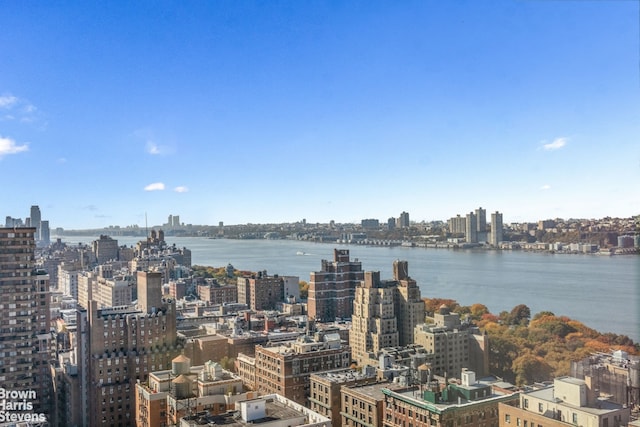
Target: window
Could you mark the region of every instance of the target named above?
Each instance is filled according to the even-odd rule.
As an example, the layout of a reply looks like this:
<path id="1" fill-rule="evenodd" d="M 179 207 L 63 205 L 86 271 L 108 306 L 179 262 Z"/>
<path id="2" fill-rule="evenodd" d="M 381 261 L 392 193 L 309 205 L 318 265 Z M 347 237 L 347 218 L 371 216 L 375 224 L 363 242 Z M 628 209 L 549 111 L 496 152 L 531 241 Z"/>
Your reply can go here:
<path id="1" fill-rule="evenodd" d="M 538 406 L 538 410 L 540 413 L 544 412 L 544 407 L 543 403 L 539 403 Z"/>
<path id="2" fill-rule="evenodd" d="M 577 413 L 573 413 L 572 416 L 572 422 L 575 424 L 577 424 L 578 420 L 578 415 Z"/>
<path id="3" fill-rule="evenodd" d="M 508 423 L 509 425 L 510 421 L 510 414 L 505 414 L 505 423 Z"/>

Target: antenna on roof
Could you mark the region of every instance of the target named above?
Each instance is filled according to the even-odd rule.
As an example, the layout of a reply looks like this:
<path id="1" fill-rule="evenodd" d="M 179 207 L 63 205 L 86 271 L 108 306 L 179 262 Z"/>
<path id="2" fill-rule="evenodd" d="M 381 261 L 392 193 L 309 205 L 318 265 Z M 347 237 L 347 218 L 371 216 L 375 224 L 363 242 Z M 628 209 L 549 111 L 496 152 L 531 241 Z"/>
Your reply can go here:
<path id="1" fill-rule="evenodd" d="M 147 213 L 145 211 L 145 222 L 146 242 L 147 251 L 146 258 L 147 262 L 146 269 L 145 271 L 149 272 L 149 268 L 150 262 L 149 263 L 150 254 L 150 238 L 149 234 L 147 217 Z"/>

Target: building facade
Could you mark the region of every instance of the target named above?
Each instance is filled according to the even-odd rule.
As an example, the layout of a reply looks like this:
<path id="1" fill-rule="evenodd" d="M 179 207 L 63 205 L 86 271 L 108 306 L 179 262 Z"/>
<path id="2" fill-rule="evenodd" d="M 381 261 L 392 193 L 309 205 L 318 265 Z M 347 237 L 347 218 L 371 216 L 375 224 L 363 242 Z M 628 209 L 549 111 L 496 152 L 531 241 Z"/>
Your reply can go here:
<path id="1" fill-rule="evenodd" d="M 538 426 L 551 427 L 560 427 L 569 425 L 582 426 L 615 427 L 626 426 L 630 418 L 630 408 L 599 397 L 596 391 L 589 382 L 571 377 L 562 377 L 554 379 L 553 385 L 521 393 L 518 401 L 500 405 L 500 427 L 534 427 Z"/>
<path id="2" fill-rule="evenodd" d="M 317 334 L 312 337 L 307 335 L 300 337 L 295 341 L 275 346 L 257 346 L 255 352 L 255 373 L 256 383 L 255 390 L 262 394 L 277 393 L 305 406 L 310 393 L 309 377 L 313 373 L 349 367 L 351 363 L 351 352 L 348 346 L 342 346 L 338 334 Z"/>
<path id="3" fill-rule="evenodd" d="M 503 221 L 502 214 L 497 211 L 491 214 L 491 225 L 490 240 L 490 244 L 496 247 L 503 241 Z"/>
<path id="4" fill-rule="evenodd" d="M 49 279 L 47 275 L 39 275 L 35 270 L 35 227 L 28 228 L 0 228 L 0 351 L 2 355 L 0 359 L 0 386 L 5 390 L 28 393 L 30 402 L 33 406 L 33 413 L 48 412 L 52 386 L 49 362 L 51 356 L 49 347 L 50 333 L 50 307 Z"/>
<path id="5" fill-rule="evenodd" d="M 353 304 L 356 288 L 364 278 L 361 262 L 356 260 L 351 261 L 349 257 L 349 250 L 341 249 L 334 249 L 334 261 L 322 260 L 322 268 L 320 272 L 311 272 L 308 293 L 308 316 L 320 322 L 332 322 L 339 318 L 350 318 L 353 313 Z"/>
<path id="6" fill-rule="evenodd" d="M 395 301 L 396 283 L 392 281 L 380 281 L 380 272 L 365 272 L 364 280 L 355 290 L 354 311 L 352 318 L 352 324 L 349 335 L 349 342 L 352 352 L 353 359 L 361 366 L 368 362 L 370 353 L 377 354 L 382 348 L 398 346 L 399 338 L 395 308 Z"/>

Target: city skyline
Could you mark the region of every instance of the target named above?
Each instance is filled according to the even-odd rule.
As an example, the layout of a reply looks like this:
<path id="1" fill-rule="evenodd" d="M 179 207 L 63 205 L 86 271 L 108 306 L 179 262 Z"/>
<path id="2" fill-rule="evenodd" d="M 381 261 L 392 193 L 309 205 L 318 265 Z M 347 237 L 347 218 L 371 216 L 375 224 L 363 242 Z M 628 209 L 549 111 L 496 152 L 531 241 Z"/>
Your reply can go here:
<path id="1" fill-rule="evenodd" d="M 630 190 L 640 179 L 638 33 L 638 2 L 518 2 L 505 0 L 488 5 L 474 2 L 410 2 L 401 8 L 389 3 L 200 3 L 28 4 L 8 2 L 0 19 L 0 50 L 5 61 L 0 80 L 0 168 L 4 215 L 27 218 L 30 206 L 37 204 L 52 227 L 83 229 L 133 225 L 164 224 L 169 214 L 179 215 L 182 222 L 201 225 L 297 222 L 356 222 L 369 217 L 384 221 L 407 210 L 413 221 L 445 220 L 479 207 L 504 213 L 504 222 L 531 222 L 549 218 L 631 217 L 640 214 L 640 194 Z"/>

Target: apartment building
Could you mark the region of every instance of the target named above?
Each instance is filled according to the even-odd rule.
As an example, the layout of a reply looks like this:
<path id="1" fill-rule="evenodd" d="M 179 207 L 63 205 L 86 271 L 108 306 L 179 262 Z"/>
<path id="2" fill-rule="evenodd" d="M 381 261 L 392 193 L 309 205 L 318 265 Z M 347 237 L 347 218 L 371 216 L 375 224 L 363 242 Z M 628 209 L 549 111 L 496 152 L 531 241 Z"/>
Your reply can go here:
<path id="1" fill-rule="evenodd" d="M 600 396 L 589 380 L 583 380 L 566 376 L 554 379 L 553 385 L 522 392 L 517 401 L 501 404 L 499 408 L 500 412 L 499 427 L 558 427 L 570 425 L 583 426 L 614 427 L 626 426 L 630 419 L 630 407 L 613 402 L 608 399 Z"/>
<path id="2" fill-rule="evenodd" d="M 32 404 L 34 413 L 50 412 L 49 404 L 52 384 L 49 363 L 50 357 L 50 312 L 49 275 L 39 274 L 35 269 L 34 253 L 36 244 L 35 238 L 36 228 L 0 228 L 0 355 L 0 384 L 3 389 L 15 392 L 25 392 L 29 395 L 28 403 Z"/>
<path id="3" fill-rule="evenodd" d="M 237 302 L 247 305 L 250 309 L 258 311 L 263 310 L 275 310 L 278 303 L 284 302 L 284 285 L 282 279 L 277 275 L 269 276 L 266 271 L 262 271 L 251 277 L 239 277 L 237 280 Z"/>
<path id="4" fill-rule="evenodd" d="M 224 369 L 217 362 L 207 361 L 204 365 L 192 366 L 189 358 L 179 355 L 171 361 L 171 369 L 150 372 L 147 383 L 136 383 L 136 427 L 152 427 L 164 425 L 177 425 L 182 417 L 197 414 L 219 415 L 234 409 L 236 402 L 253 398 L 257 396 L 243 392 L 242 382 L 238 376 Z"/>
<path id="5" fill-rule="evenodd" d="M 361 262 L 357 260 L 351 261 L 349 255 L 349 250 L 341 249 L 334 249 L 334 256 L 333 261 L 321 260 L 322 267 L 320 271 L 311 273 L 308 294 L 308 316 L 320 322 L 332 322 L 339 318 L 350 318 L 353 313 L 353 302 L 355 298 L 355 289 L 364 278 Z"/>
<path id="6" fill-rule="evenodd" d="M 310 409 L 331 419 L 333 427 L 342 427 L 342 421 L 340 413 L 341 409 L 341 388 L 345 387 L 376 383 L 377 381 L 375 367 L 368 367 L 360 371 L 349 368 L 311 374 L 310 379 L 310 390 L 309 405 Z"/>
<path id="7" fill-rule="evenodd" d="M 381 390 L 385 397 L 383 427 L 405 427 L 409 425 L 416 427 L 497 427 L 499 419 L 499 403 L 512 402 L 517 400 L 517 394 L 497 394 L 492 391 L 491 385 L 477 382 L 473 371 L 463 371 L 461 383 L 430 381 L 427 367 L 424 364 L 420 371 L 425 376 L 420 379 L 420 385 L 416 388 L 404 391 L 395 391 L 388 388 Z"/>
<path id="8" fill-rule="evenodd" d="M 430 363 L 433 374 L 443 376 L 459 378 L 463 369 L 470 369 L 482 376 L 488 374 L 488 352 L 489 348 L 488 337 L 472 324 L 462 323 L 458 314 L 451 312 L 444 304 L 434 315 L 432 324 L 422 324 L 415 327 L 414 332 L 414 343 L 424 347 L 427 352 L 427 362 Z"/>
<path id="9" fill-rule="evenodd" d="M 310 385 L 309 378 L 312 373 L 350 367 L 351 361 L 351 352 L 349 347 L 342 345 L 338 334 L 327 334 L 317 333 L 313 336 L 305 335 L 293 341 L 273 346 L 257 346 L 255 350 L 255 390 L 263 394 L 277 393 L 305 406 L 310 393 Z"/>

